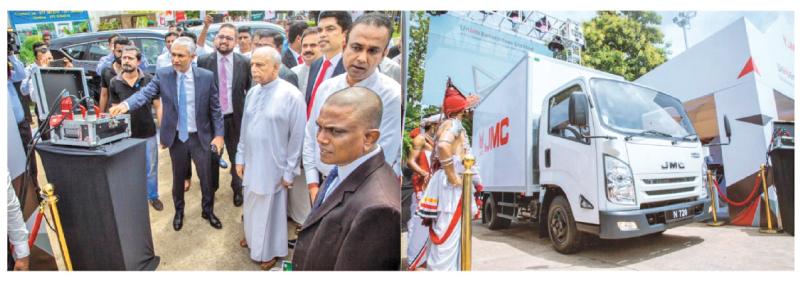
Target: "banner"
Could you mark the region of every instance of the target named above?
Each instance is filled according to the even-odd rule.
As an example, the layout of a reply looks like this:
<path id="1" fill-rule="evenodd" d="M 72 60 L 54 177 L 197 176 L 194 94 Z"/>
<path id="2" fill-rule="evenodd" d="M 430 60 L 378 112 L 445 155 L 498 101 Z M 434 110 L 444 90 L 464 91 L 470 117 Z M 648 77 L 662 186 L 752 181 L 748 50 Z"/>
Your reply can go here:
<path id="1" fill-rule="evenodd" d="M 485 91 L 489 90 L 528 52 L 532 52 L 552 56 L 552 52 L 548 50 L 544 43 L 526 35 L 516 33 L 502 25 L 491 26 L 482 21 L 468 18 L 464 12 L 451 12 L 436 16 L 430 16 L 430 21 L 427 51 L 425 62 L 425 73 L 422 103 L 428 105 L 440 105 L 442 101 L 448 76 L 452 81 L 464 94 L 473 93 L 483 97 Z"/>
<path id="2" fill-rule="evenodd" d="M 50 33 L 52 38 L 56 38 L 76 33 L 91 31 L 91 27 L 89 15 L 87 11 L 9 11 L 8 14 L 11 27 L 18 32 L 20 42 L 24 42 L 27 37 L 35 35 L 41 35 L 46 31 Z"/>

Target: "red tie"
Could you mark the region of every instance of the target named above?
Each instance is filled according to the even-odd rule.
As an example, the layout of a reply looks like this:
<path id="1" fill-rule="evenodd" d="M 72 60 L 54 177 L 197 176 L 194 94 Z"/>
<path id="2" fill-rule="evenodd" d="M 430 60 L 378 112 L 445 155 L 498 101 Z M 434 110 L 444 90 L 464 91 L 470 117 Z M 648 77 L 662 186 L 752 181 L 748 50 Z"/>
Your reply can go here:
<path id="1" fill-rule="evenodd" d="M 307 111 L 307 121 L 310 117 L 310 115 L 312 108 L 313 110 L 313 105 L 315 98 L 316 93 L 320 84 L 321 84 L 324 79 L 327 69 L 330 67 L 331 63 L 329 60 L 325 60 L 322 67 L 321 71 L 317 77 L 317 79 L 313 88 L 309 103 L 308 102 Z"/>
<path id="2" fill-rule="evenodd" d="M 302 58 L 302 56 L 298 56 L 297 59 L 298 64 L 303 64 L 304 62 Z"/>

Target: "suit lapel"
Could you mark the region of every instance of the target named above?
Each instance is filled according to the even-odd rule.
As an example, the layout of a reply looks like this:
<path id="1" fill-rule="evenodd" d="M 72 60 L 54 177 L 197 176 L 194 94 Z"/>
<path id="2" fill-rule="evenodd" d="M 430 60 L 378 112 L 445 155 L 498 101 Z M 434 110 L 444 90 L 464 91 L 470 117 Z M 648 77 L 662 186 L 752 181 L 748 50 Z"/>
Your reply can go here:
<path id="1" fill-rule="evenodd" d="M 197 118 L 202 117 L 200 113 L 201 109 L 202 108 L 198 107 L 201 100 L 202 99 L 207 99 L 205 98 L 201 98 L 200 95 L 205 93 L 201 91 L 199 87 L 200 81 L 198 76 L 198 72 L 197 68 L 192 68 L 192 72 L 194 85 L 194 101 L 195 117 Z"/>
<path id="2" fill-rule="evenodd" d="M 169 77 L 167 81 L 168 83 L 167 89 L 170 91 L 169 94 L 173 94 L 173 99 L 175 103 L 173 104 L 176 113 L 179 113 L 179 106 L 180 102 L 179 97 L 177 86 L 178 81 L 177 76 L 177 71 L 173 68 L 168 74 Z"/>
<path id="3" fill-rule="evenodd" d="M 335 192 L 316 209 L 314 209 L 308 217 L 302 228 L 308 228 L 319 222 L 319 221 L 333 209 L 343 202 L 346 196 L 357 191 L 365 180 L 384 163 L 384 159 L 383 150 L 380 150 L 377 154 L 364 162 L 346 178 L 335 188 Z"/>

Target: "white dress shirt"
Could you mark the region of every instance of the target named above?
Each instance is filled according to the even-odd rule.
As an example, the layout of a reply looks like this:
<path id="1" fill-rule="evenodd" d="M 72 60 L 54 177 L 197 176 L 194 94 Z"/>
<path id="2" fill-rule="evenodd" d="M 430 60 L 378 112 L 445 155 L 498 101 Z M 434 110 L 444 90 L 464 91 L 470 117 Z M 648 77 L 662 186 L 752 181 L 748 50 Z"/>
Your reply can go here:
<path id="1" fill-rule="evenodd" d="M 353 86 L 366 87 L 373 91 L 380 97 L 383 107 L 380 129 L 380 137 L 378 143 L 383 149 L 386 163 L 390 165 L 399 177 L 400 169 L 398 155 L 401 144 L 401 96 L 400 85 L 391 78 L 379 72 L 375 72 L 371 75 Z M 316 140 L 317 126 L 316 121 L 324 101 L 335 92 L 350 87 L 346 80 L 346 72 L 323 82 L 318 89 L 315 101 L 322 102 L 313 105 L 306 128 L 303 151 L 303 162 L 306 174 L 307 183 L 319 183 L 318 176 L 320 172 L 326 177 L 333 166 L 320 162 L 319 147 Z"/>
<path id="2" fill-rule="evenodd" d="M 297 75 L 298 81 L 298 88 L 301 93 L 305 96 L 306 92 L 308 77 L 310 69 L 310 66 L 305 64 L 300 64 L 296 66 L 291 68 L 291 71 L 295 73 Z"/>
<path id="3" fill-rule="evenodd" d="M 186 99 L 187 107 L 186 105 L 187 117 L 187 127 L 189 133 L 197 132 L 196 120 L 195 115 L 196 115 L 195 108 L 195 91 L 194 86 L 193 67 L 190 67 L 184 74 L 176 70 L 176 92 L 179 92 L 180 77 L 183 74 L 187 75 L 184 81 L 184 87 L 186 94 Z M 175 94 L 179 96 L 179 93 Z"/>
<path id="4" fill-rule="evenodd" d="M 339 53 L 330 59 L 331 64 L 330 66 L 326 71 L 323 78 L 323 82 L 331 78 L 333 74 L 334 70 L 341 60 L 342 58 L 342 53 Z M 321 73 L 323 65 L 321 65 L 316 77 L 315 78 L 319 78 L 319 74 Z M 327 59 L 324 55 L 323 58 L 323 63 L 324 65 L 324 60 L 328 60 Z M 314 80 L 316 81 L 311 83 L 315 85 L 317 79 Z M 311 86 L 313 89 L 313 85 Z M 316 102 L 316 97 L 315 100 Z"/>
<path id="5" fill-rule="evenodd" d="M 7 232 L 9 241 L 14 247 L 13 255 L 15 259 L 26 257 L 30 254 L 28 243 L 28 231 L 20 208 L 20 204 L 13 188 L 9 183 L 7 186 L 7 203 L 7 217 L 8 227 Z"/>
<path id="6" fill-rule="evenodd" d="M 322 201 L 323 203 L 334 192 L 341 183 L 344 180 L 356 169 L 366 161 L 379 153 L 382 147 L 377 146 L 374 150 L 360 157 L 354 161 L 346 165 L 339 166 L 338 172 L 338 176 L 333 180 L 332 180 L 328 190 L 326 191 Z"/>
<path id="7" fill-rule="evenodd" d="M 227 109 L 221 109 L 222 114 L 225 115 L 233 113 L 233 109 L 232 106 L 233 102 L 232 97 L 233 89 L 232 91 L 233 73 L 233 53 L 230 53 L 226 56 L 222 55 L 221 53 L 217 52 L 217 72 L 221 71 L 220 70 L 222 65 L 222 57 L 226 58 L 227 62 L 225 67 L 226 71 L 227 80 L 225 88 L 227 89 Z M 218 73 L 218 81 L 221 77 L 219 73 Z M 218 84 L 219 88 L 223 87 Z M 222 104 L 219 105 L 222 107 Z"/>

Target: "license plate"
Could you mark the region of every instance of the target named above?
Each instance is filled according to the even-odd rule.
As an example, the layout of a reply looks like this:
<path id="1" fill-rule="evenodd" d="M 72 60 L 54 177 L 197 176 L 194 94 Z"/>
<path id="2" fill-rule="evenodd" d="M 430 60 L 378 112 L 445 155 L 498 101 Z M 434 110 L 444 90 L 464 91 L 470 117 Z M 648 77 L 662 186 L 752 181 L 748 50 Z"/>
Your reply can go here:
<path id="1" fill-rule="evenodd" d="M 677 209 L 669 211 L 666 212 L 666 219 L 668 222 L 673 221 L 677 221 L 689 218 L 691 217 L 689 214 L 689 209 L 687 208 L 680 208 L 682 209 Z"/>

